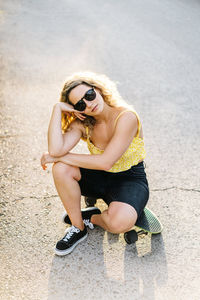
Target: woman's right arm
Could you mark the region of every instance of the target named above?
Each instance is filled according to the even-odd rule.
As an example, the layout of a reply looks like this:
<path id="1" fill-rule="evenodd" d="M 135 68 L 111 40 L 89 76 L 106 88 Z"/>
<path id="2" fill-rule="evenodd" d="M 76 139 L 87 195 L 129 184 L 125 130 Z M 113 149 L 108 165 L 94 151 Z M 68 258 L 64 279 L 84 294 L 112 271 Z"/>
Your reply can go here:
<path id="1" fill-rule="evenodd" d="M 50 121 L 48 131 L 48 151 L 51 156 L 53 156 L 58 157 L 68 153 L 73 147 L 77 144 L 81 137 L 83 132 L 82 130 L 83 126 L 79 120 L 75 120 L 70 126 L 68 131 L 64 134 L 62 133 L 61 122 L 62 111 L 66 112 L 67 113 L 76 112 L 70 104 L 60 102 L 54 105 L 53 110 Z"/>

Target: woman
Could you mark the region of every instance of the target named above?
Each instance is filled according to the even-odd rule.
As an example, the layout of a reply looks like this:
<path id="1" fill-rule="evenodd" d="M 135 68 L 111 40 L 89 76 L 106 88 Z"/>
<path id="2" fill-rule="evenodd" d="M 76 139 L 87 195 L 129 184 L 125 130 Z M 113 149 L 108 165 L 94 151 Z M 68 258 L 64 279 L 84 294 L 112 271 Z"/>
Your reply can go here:
<path id="1" fill-rule="evenodd" d="M 65 255 L 71 252 L 77 244 L 87 238 L 87 226 L 91 227 L 95 224 L 112 233 L 123 233 L 131 229 L 147 203 L 149 196 L 149 190 L 143 163 L 145 156 L 142 127 L 138 114 L 122 100 L 114 83 L 107 76 L 88 72 L 74 74 L 68 78 L 62 90 L 60 102 L 54 105 L 48 131 L 48 152 L 43 154 L 41 158 L 41 165 L 45 171 L 47 163 L 53 163 L 52 171 L 55 185 L 66 211 L 65 222 L 71 224 L 63 238 L 56 243 L 55 254 L 60 255 Z M 96 207 L 89 208 L 81 211 L 81 195 L 97 198 L 102 198 L 109 207 L 102 212 Z M 84 139 L 87 143 L 90 154 L 76 154 L 70 152 L 80 140 Z"/>

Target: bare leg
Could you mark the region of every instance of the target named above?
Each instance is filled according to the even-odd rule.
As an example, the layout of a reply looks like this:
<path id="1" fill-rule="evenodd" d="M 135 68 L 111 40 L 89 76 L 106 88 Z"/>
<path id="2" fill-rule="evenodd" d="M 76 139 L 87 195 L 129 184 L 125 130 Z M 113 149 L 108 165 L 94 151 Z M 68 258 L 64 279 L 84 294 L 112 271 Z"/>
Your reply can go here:
<path id="1" fill-rule="evenodd" d="M 112 202 L 107 210 L 103 211 L 103 213 L 99 215 L 93 215 L 91 218 L 91 222 L 94 224 L 99 226 L 112 233 L 122 233 L 126 232 L 132 228 L 136 222 L 137 218 L 137 213 L 135 209 L 131 206 L 128 204 L 120 202 Z"/>
<path id="2" fill-rule="evenodd" d="M 109 231 L 109 228 L 107 224 L 109 223 L 108 218 L 108 209 L 106 210 L 104 210 L 101 214 L 97 215 L 93 215 L 91 218 L 91 222 L 94 224 L 99 226 L 103 228 L 104 230 Z"/>
<path id="3" fill-rule="evenodd" d="M 52 169 L 53 173 L 54 182 L 58 193 L 63 205 L 66 210 L 73 225 L 82 230 L 84 229 L 84 224 L 82 219 L 81 210 L 81 194 L 79 185 L 77 181 L 80 180 L 81 176 L 79 168 L 67 165 L 63 163 L 59 162 L 59 163 L 54 164 Z"/>

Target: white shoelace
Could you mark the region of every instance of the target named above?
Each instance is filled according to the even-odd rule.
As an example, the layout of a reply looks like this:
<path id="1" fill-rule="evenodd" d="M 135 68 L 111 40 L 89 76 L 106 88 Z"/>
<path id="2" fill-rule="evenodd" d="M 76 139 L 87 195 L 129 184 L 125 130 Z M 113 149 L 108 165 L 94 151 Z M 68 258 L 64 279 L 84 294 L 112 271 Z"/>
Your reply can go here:
<path id="1" fill-rule="evenodd" d="M 79 233 L 80 231 L 80 229 L 72 225 L 71 227 L 67 228 L 66 233 L 66 234 L 63 239 L 63 240 L 67 242 L 71 236 L 75 233 Z"/>
<path id="2" fill-rule="evenodd" d="M 83 221 L 85 225 L 91 229 L 94 229 L 94 225 L 91 223 L 89 219 L 84 219 Z"/>

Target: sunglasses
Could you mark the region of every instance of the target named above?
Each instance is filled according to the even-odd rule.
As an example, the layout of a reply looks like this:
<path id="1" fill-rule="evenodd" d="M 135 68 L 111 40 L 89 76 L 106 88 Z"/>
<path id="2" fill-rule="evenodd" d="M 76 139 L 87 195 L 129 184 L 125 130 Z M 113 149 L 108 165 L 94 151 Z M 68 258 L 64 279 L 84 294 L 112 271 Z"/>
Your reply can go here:
<path id="1" fill-rule="evenodd" d="M 85 110 L 87 105 L 86 104 L 84 100 L 83 99 L 87 100 L 88 101 L 93 101 L 96 97 L 96 93 L 93 87 L 92 88 L 88 90 L 82 98 L 74 105 L 73 105 L 75 110 L 79 111 L 83 111 Z"/>

